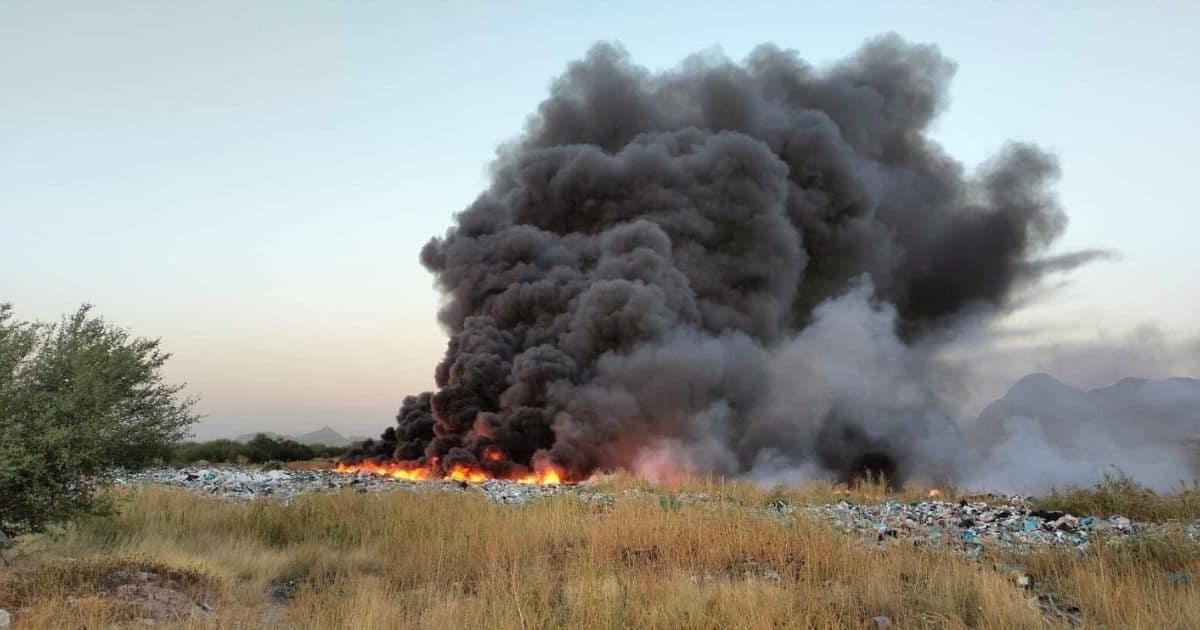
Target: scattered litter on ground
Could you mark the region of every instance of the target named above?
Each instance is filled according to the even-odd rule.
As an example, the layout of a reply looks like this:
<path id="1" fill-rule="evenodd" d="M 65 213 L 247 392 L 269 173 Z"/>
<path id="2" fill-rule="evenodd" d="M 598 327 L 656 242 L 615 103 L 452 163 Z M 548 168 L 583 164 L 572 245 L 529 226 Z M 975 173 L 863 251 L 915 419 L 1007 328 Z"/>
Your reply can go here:
<path id="1" fill-rule="evenodd" d="M 962 547 L 967 553 L 977 553 L 987 546 L 1021 547 L 1044 546 L 1069 547 L 1083 549 L 1100 536 L 1107 540 L 1117 540 L 1137 535 L 1180 533 L 1194 539 L 1200 538 L 1200 521 L 1185 525 L 1170 523 L 1137 523 L 1120 515 L 1079 517 L 1061 512 L 1048 512 L 1029 509 L 1022 497 L 997 497 L 998 502 L 970 502 L 923 501 L 911 503 L 892 501 L 876 504 L 858 504 L 843 500 L 835 504 L 806 507 L 807 512 L 832 522 L 845 532 L 873 536 L 881 546 L 894 539 L 918 543 L 946 543 Z M 772 505 L 771 509 L 779 514 L 790 513 L 790 509 Z"/>
<path id="2" fill-rule="evenodd" d="M 1200 520 L 1192 524 L 1135 522 L 1121 515 L 1081 516 L 1030 508 L 1026 497 L 994 495 L 987 501 L 925 501 L 858 504 L 845 500 L 832 504 L 797 507 L 780 498 L 754 510 L 785 520 L 807 515 L 831 523 L 846 533 L 857 534 L 883 547 L 897 542 L 954 546 L 971 555 L 990 547 L 1020 547 L 1049 546 L 1084 549 L 1096 539 L 1117 540 L 1133 536 L 1178 533 L 1200 540 Z M 461 492 L 481 491 L 489 500 L 507 504 L 519 504 L 567 492 L 601 509 L 615 505 L 615 495 L 591 490 L 587 485 L 532 485 L 500 480 L 471 484 L 452 480 L 408 481 L 367 473 L 347 474 L 324 470 L 263 470 L 249 467 L 223 466 L 217 467 L 163 468 L 116 473 L 116 484 L 132 486 L 149 484 L 178 487 L 228 500 L 280 499 L 287 502 L 304 493 L 352 491 L 370 493 L 399 490 Z M 706 505 L 718 501 L 718 497 L 696 492 L 656 494 L 637 489 L 624 491 L 624 496 L 654 500 L 663 510 L 676 510 L 685 505 Z M 1171 575 L 1171 582 L 1177 584 L 1191 578 Z"/>

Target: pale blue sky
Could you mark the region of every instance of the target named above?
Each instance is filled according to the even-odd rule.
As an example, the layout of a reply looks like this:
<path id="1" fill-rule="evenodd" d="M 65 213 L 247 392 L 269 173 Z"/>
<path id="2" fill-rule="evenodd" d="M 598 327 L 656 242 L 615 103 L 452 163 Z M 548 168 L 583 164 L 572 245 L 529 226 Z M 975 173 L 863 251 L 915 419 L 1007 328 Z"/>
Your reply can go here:
<path id="1" fill-rule="evenodd" d="M 416 257 L 419 247 L 485 186 L 485 168 L 498 143 L 514 136 L 545 93 L 550 80 L 598 39 L 620 41 L 640 64 L 670 68 L 690 52 L 717 47 L 739 60 L 760 42 L 774 41 L 819 64 L 843 57 L 871 35 L 892 30 L 913 41 L 935 43 L 959 64 L 949 107 L 935 133 L 953 155 L 972 167 L 1010 139 L 1032 140 L 1059 154 L 1064 172 L 1059 191 L 1073 223 L 1058 249 L 1116 248 L 1123 258 L 1082 270 L 1033 315 L 1103 332 L 1154 322 L 1173 335 L 1194 335 L 1199 319 L 1195 152 L 1200 144 L 1199 4 L 1182 2 L 1145 8 L 1133 3 L 1075 9 L 1064 3 L 867 3 L 833 9 L 790 3 L 665 3 L 647 10 L 645 2 L 429 3 L 371 2 L 106 2 L 0 2 L 0 296 L 26 317 L 51 318 L 89 300 L 108 318 L 163 341 L 175 355 L 168 372 L 202 398 L 202 437 L 262 428 L 303 432 L 326 423 L 348 432 L 376 432 L 388 423 L 401 396 L 428 387 L 445 339 L 435 320 L 438 297 Z"/>

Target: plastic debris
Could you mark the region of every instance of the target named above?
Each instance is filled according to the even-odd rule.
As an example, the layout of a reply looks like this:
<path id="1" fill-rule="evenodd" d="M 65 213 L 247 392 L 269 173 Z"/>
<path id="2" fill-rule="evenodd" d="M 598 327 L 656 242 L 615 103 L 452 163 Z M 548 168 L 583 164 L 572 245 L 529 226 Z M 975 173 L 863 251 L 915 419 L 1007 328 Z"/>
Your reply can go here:
<path id="1" fill-rule="evenodd" d="M 1200 521 L 1188 525 L 1136 523 L 1120 515 L 1080 517 L 1057 511 L 1030 510 L 1025 497 L 989 495 L 986 501 L 922 501 L 904 504 L 895 500 L 871 504 L 857 504 L 844 500 L 834 504 L 803 506 L 776 499 L 750 510 L 765 517 L 788 520 L 809 516 L 833 523 L 836 527 L 881 547 L 897 544 L 933 544 L 955 547 L 974 557 L 989 548 L 1051 546 L 1084 549 L 1098 540 L 1113 541 L 1136 536 L 1175 532 L 1200 541 Z M 567 485 L 531 485 L 499 480 L 470 484 L 447 480 L 408 481 L 367 473 L 347 474 L 324 470 L 266 470 L 243 466 L 220 466 L 206 468 L 162 468 L 133 472 L 117 471 L 112 478 L 120 485 L 167 485 L 227 500 L 244 501 L 268 498 L 289 502 L 301 494 L 344 491 L 371 493 L 401 490 L 416 491 L 481 492 L 490 500 L 507 504 L 518 504 L 566 492 L 601 511 L 615 505 L 616 495 L 595 490 L 587 484 Z M 723 501 L 719 497 L 697 492 L 662 494 L 633 489 L 624 491 L 620 496 L 654 501 L 673 510 L 710 505 Z"/>
<path id="2" fill-rule="evenodd" d="M 1200 538 L 1200 522 L 1181 527 L 1177 525 L 1136 523 L 1123 516 L 1111 515 L 1106 519 L 1093 516 L 1080 517 L 1062 512 L 1030 510 L 1023 497 L 994 496 L 996 502 L 969 502 L 923 501 L 905 504 L 893 501 L 881 504 L 857 504 L 847 501 L 807 508 L 808 513 L 832 522 L 843 531 L 872 537 L 881 546 L 893 539 L 907 542 L 958 545 L 965 553 L 976 554 L 984 547 L 1014 547 L 1053 546 L 1085 549 L 1097 539 L 1116 540 L 1134 535 L 1180 531 L 1192 539 Z"/>
<path id="3" fill-rule="evenodd" d="M 406 489 L 422 489 L 463 492 L 473 487 L 481 490 L 490 500 L 515 504 L 574 488 L 568 485 L 531 485 L 499 480 L 492 480 L 472 485 L 450 480 L 440 480 L 413 482 L 368 473 L 348 474 L 324 470 L 264 470 L 240 466 L 225 466 L 204 469 L 188 468 L 162 468 L 133 472 L 117 471 L 114 481 L 120 485 L 162 485 L 178 487 L 224 499 L 242 501 L 272 497 L 289 502 L 303 493 L 350 491 L 369 493 Z"/>

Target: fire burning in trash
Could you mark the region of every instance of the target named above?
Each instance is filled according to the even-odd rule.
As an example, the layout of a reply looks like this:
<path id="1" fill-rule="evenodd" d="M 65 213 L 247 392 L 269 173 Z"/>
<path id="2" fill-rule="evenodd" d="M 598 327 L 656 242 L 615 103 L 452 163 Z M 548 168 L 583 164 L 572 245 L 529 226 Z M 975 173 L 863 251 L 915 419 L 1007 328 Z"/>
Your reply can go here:
<path id="1" fill-rule="evenodd" d="M 770 43 L 755 50 L 744 64 L 706 53 L 662 74 L 637 65 L 621 47 L 600 43 L 556 80 L 518 137 L 499 148 L 489 182 L 446 231 L 421 247 L 420 259 L 444 299 L 438 318 L 449 335 L 444 356 L 433 372 L 435 390 L 407 397 L 378 439 L 365 440 L 346 457 L 402 463 L 380 473 L 409 479 L 513 479 L 531 484 L 584 479 L 597 471 L 626 470 L 660 476 L 681 472 L 760 478 L 800 472 L 855 483 L 865 470 L 895 486 L 950 478 L 958 465 L 960 433 L 932 381 L 941 367 L 929 351 L 958 326 L 1005 313 L 1041 278 L 1102 257 L 1093 250 L 1046 256 L 1068 222 L 1052 185 L 1060 170 L 1054 156 L 1030 144 L 1012 143 L 973 172 L 950 156 L 929 131 L 945 104 L 956 65 L 935 48 L 887 35 L 872 39 L 846 60 L 822 69 Z M 894 386 L 865 389 L 854 374 Z"/>
<path id="2" fill-rule="evenodd" d="M 333 467 L 335 472 L 350 474 L 367 473 L 410 481 L 420 481 L 444 479 L 469 483 L 480 483 L 493 479 L 499 479 L 515 483 L 531 485 L 560 485 L 566 483 L 563 472 L 552 467 L 541 471 L 526 471 L 520 474 L 504 477 L 498 477 L 483 469 L 461 464 L 454 465 L 449 470 L 443 471 L 433 466 L 423 465 L 413 462 L 364 460 L 357 463 L 339 462 Z"/>

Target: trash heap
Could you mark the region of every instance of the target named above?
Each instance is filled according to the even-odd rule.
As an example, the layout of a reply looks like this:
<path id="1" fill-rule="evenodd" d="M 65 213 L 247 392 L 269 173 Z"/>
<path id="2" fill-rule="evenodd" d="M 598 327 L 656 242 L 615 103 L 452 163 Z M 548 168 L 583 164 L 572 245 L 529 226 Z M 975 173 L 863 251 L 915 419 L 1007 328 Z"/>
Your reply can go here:
<path id="1" fill-rule="evenodd" d="M 1200 541 L 1200 523 L 1138 523 L 1119 515 L 1079 517 L 1061 512 L 1032 510 L 1024 497 L 989 496 L 987 501 L 927 501 L 859 504 L 844 500 L 831 505 L 795 506 L 783 500 L 772 501 L 764 507 L 745 508 L 752 513 L 786 520 L 806 515 L 832 523 L 834 527 L 882 546 L 899 542 L 951 546 L 973 555 L 986 547 L 1021 547 L 1050 546 L 1083 549 L 1097 539 L 1118 540 L 1135 536 L 1180 533 Z M 507 504 L 520 504 L 566 492 L 585 502 L 604 509 L 615 504 L 617 496 L 595 490 L 587 484 L 538 486 L 500 480 L 472 484 L 449 480 L 408 481 L 367 473 L 347 474 L 324 470 L 267 470 L 238 466 L 214 467 L 161 468 L 135 472 L 116 471 L 115 482 L 121 486 L 158 485 L 177 487 L 227 500 L 242 501 L 273 498 L 289 502 L 303 493 L 351 491 L 370 493 L 403 490 L 426 492 L 481 492 L 490 500 Z M 621 493 L 624 497 L 654 501 L 664 510 L 677 510 L 689 505 L 702 508 L 720 501 L 719 497 L 693 492 L 660 494 L 632 488 Z"/>
<path id="2" fill-rule="evenodd" d="M 1057 511 L 1034 510 L 1021 503 L 1002 503 L 927 501 L 905 503 L 890 501 L 880 504 L 857 504 L 847 501 L 806 508 L 808 513 L 830 521 L 845 532 L 871 537 L 882 546 L 894 540 L 903 540 L 917 543 L 959 546 L 967 552 L 978 552 L 985 546 L 1019 547 L 1052 546 L 1084 549 L 1094 540 L 1101 537 L 1112 540 L 1139 535 L 1181 532 L 1192 538 L 1200 538 L 1200 521 L 1186 525 L 1137 523 L 1119 515 L 1111 515 L 1106 518 L 1080 517 Z M 781 501 L 773 503 L 771 508 L 783 517 L 795 511 Z"/>
<path id="3" fill-rule="evenodd" d="M 219 467 L 160 468 L 134 472 L 116 471 L 115 484 L 128 486 L 157 485 L 177 487 L 210 495 L 221 499 L 246 501 L 271 497 L 289 501 L 301 494 L 313 492 L 336 492 L 347 489 L 365 493 L 381 492 L 403 489 L 427 491 L 451 491 L 464 492 L 471 488 L 478 488 L 491 500 L 512 504 L 517 504 L 571 489 L 573 486 L 537 486 L 499 480 L 491 480 L 475 485 L 449 480 L 409 481 L 367 473 L 347 474 L 324 470 L 263 470 L 246 467 L 223 466 Z"/>
<path id="4" fill-rule="evenodd" d="M 117 472 L 115 482 L 119 485 L 158 485 L 178 487 L 211 495 L 219 498 L 233 500 L 251 500 L 269 497 L 289 499 L 303 492 L 337 491 L 350 480 L 340 480 L 322 471 L 300 471 L 266 470 L 237 467 L 222 467 L 218 468 L 161 468 L 132 472 Z"/>
<path id="5" fill-rule="evenodd" d="M 565 491 L 574 490 L 576 486 L 564 485 L 537 485 L 523 484 L 501 480 L 488 480 L 478 486 L 490 500 L 508 504 L 521 504 L 531 500 L 550 496 Z"/>

